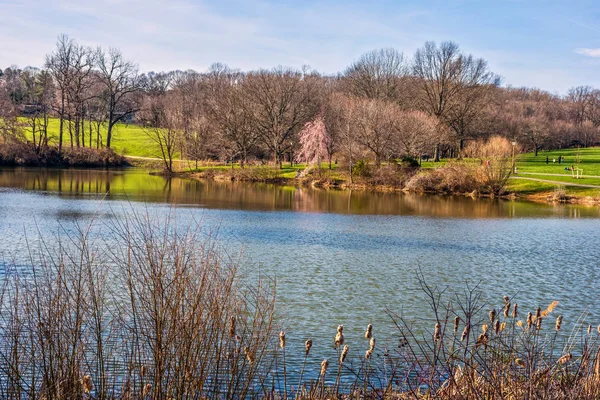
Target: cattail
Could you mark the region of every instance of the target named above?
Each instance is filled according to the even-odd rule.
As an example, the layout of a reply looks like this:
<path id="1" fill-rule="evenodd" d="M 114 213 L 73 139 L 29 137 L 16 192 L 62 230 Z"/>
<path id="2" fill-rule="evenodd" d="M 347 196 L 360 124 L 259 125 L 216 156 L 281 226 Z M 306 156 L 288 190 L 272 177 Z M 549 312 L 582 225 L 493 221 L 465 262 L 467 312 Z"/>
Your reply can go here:
<path id="1" fill-rule="evenodd" d="M 539 306 L 536 310 L 536 316 L 535 314 L 536 320 L 540 318 L 541 316 L 541 309 Z"/>
<path id="2" fill-rule="evenodd" d="M 153 386 L 149 383 L 147 383 L 144 387 L 142 393 L 142 397 L 146 397 L 149 394 L 152 387 Z"/>
<path id="3" fill-rule="evenodd" d="M 510 300 L 509 296 L 504 296 L 503 298 L 505 302 L 505 304 L 509 304 Z"/>
<path id="4" fill-rule="evenodd" d="M 571 353 L 567 353 L 558 359 L 558 363 L 563 364 L 564 364 L 570 361 L 572 357 L 572 355 Z"/>
<path id="5" fill-rule="evenodd" d="M 537 318 L 536 323 L 536 330 L 538 330 L 538 332 L 541 328 L 542 320 L 544 318 L 539 317 L 541 318 Z"/>
<path id="6" fill-rule="evenodd" d="M 337 330 L 337 334 L 336 334 L 334 342 L 335 348 L 339 348 L 338 347 L 343 345 L 344 344 L 343 325 L 338 325 Z"/>
<path id="7" fill-rule="evenodd" d="M 597 353 L 594 368 L 594 372 L 595 378 L 597 381 L 600 380 L 600 348 L 599 346 Z"/>
<path id="8" fill-rule="evenodd" d="M 485 350 L 486 349 L 487 349 L 488 340 L 487 333 L 485 332 L 481 334 L 480 334 L 476 342 L 476 347 L 483 345 Z"/>
<path id="9" fill-rule="evenodd" d="M 600 324 L 597 329 L 597 330 L 600 335 Z"/>
<path id="10" fill-rule="evenodd" d="M 496 334 L 499 334 L 500 330 L 500 325 L 501 325 L 499 320 L 496 320 L 494 324 L 494 330 Z"/>
<path id="11" fill-rule="evenodd" d="M 324 359 L 321 363 L 321 376 L 324 376 L 326 372 L 329 365 L 329 361 L 326 359 Z"/>
<path id="12" fill-rule="evenodd" d="M 592 326 L 591 323 L 588 327 L 587 333 L 590 334 L 591 334 L 592 330 Z"/>
<path id="13" fill-rule="evenodd" d="M 526 364 L 525 363 L 522 359 L 518 358 L 516 359 L 515 360 L 515 364 L 521 367 L 525 368 Z"/>
<path id="14" fill-rule="evenodd" d="M 143 378 L 145 376 L 146 372 L 146 368 L 143 364 L 140 369 L 140 376 Z"/>
<path id="15" fill-rule="evenodd" d="M 365 353 L 365 359 L 370 359 L 371 356 L 373 351 L 370 349 L 368 349 Z"/>
<path id="16" fill-rule="evenodd" d="M 245 354 L 247 359 L 250 364 L 253 364 L 254 360 L 254 356 L 251 351 L 249 347 L 247 346 L 245 346 L 244 349 L 244 354 Z"/>
<path id="17" fill-rule="evenodd" d="M 460 319 L 460 317 L 456 316 L 454 319 L 453 333 L 454 332 L 456 334 L 458 330 Z"/>
<path id="18" fill-rule="evenodd" d="M 372 324 L 368 324 L 367 329 L 365 333 L 365 337 L 366 339 L 370 339 L 372 336 Z"/>
<path id="19" fill-rule="evenodd" d="M 508 301 L 505 305 L 503 313 L 505 319 L 509 317 L 510 307 L 511 309 L 511 305 Z"/>
<path id="20" fill-rule="evenodd" d="M 375 344 L 376 342 L 374 337 L 373 336 L 370 340 L 369 344 L 370 346 L 370 350 L 373 351 L 375 347 Z"/>
<path id="21" fill-rule="evenodd" d="M 563 316 L 561 315 L 559 315 L 556 320 L 556 324 L 555 327 L 556 331 L 560 331 L 563 318 Z"/>
<path id="22" fill-rule="evenodd" d="M 532 317 L 532 313 L 530 312 L 528 312 L 527 321 L 527 325 L 528 329 L 530 329 L 532 325 L 533 322 Z"/>
<path id="23" fill-rule="evenodd" d="M 340 363 L 343 363 L 345 360 L 347 356 L 349 349 L 348 345 L 345 345 L 340 356 Z"/>
<path id="24" fill-rule="evenodd" d="M 513 308 L 513 312 L 512 316 L 513 318 L 517 318 L 518 314 L 518 307 L 517 303 L 515 303 Z"/>
<path id="25" fill-rule="evenodd" d="M 496 316 L 496 311 L 497 310 L 493 309 L 489 312 L 489 318 L 491 323 L 493 324 L 495 322 Z"/>
<path id="26" fill-rule="evenodd" d="M 435 326 L 434 337 L 434 341 L 436 341 L 436 342 L 441 340 L 441 330 L 439 322 L 438 324 L 437 322 Z"/>
<path id="27" fill-rule="evenodd" d="M 470 326 L 467 324 L 465 327 L 461 336 L 461 341 L 463 341 L 468 337 L 470 330 Z"/>
<path id="28" fill-rule="evenodd" d="M 81 381 L 84 393 L 88 394 L 92 391 L 93 387 L 92 381 L 90 376 L 89 375 L 85 375 Z"/>
<path id="29" fill-rule="evenodd" d="M 305 355 L 308 356 L 311 348 L 312 346 L 312 341 L 311 339 L 307 339 L 305 343 Z"/>
<path id="30" fill-rule="evenodd" d="M 285 331 L 281 331 L 279 335 L 280 345 L 280 346 L 282 349 L 285 348 L 286 339 L 285 335 Z"/>
<path id="31" fill-rule="evenodd" d="M 488 330 L 488 326 L 487 324 L 483 324 L 482 327 L 482 331 L 485 335 L 486 334 Z"/>
<path id="32" fill-rule="evenodd" d="M 229 331 L 230 337 L 235 337 L 236 333 L 236 318 L 235 316 L 231 316 L 230 318 L 230 322 Z"/>

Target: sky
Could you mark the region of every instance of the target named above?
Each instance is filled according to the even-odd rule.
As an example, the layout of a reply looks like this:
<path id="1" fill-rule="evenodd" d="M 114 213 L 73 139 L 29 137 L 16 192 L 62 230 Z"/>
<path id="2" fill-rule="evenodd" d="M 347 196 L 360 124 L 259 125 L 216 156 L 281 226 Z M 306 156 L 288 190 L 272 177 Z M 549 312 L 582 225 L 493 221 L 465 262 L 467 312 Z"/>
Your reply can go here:
<path id="1" fill-rule="evenodd" d="M 11 65 L 43 67 L 45 56 L 53 50 L 57 36 L 63 33 L 86 45 L 120 48 L 126 58 L 136 61 L 142 71 L 187 70 L 205 71 L 212 63 L 219 62 L 240 70 L 286 66 L 300 68 L 307 65 L 323 73 L 332 74 L 342 71 L 366 51 L 392 46 L 410 57 L 427 41 L 453 41 L 459 44 L 463 52 L 486 59 L 491 70 L 503 77 L 503 85 L 536 87 L 563 95 L 573 86 L 588 85 L 600 88 L 600 0 L 443 0 L 437 1 L 415 0 L 320 1 L 210 0 L 0 0 L 0 69 Z"/>

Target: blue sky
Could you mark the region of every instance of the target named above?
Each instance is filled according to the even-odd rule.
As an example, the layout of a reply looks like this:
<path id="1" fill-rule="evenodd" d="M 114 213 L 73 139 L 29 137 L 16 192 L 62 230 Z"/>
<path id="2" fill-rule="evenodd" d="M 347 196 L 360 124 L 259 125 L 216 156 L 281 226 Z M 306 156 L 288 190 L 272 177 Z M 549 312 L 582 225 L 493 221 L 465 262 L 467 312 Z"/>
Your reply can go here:
<path id="1" fill-rule="evenodd" d="M 327 74 L 341 71 L 364 52 L 380 47 L 395 47 L 409 56 L 426 41 L 454 40 L 466 52 L 487 59 L 492 70 L 501 75 L 505 85 L 536 87 L 563 94 L 572 86 L 588 84 L 600 88 L 600 1 L 507 0 L 387 1 L 339 1 L 173 0 L 169 1 L 149 0 L 0 0 L 0 69 L 13 64 L 22 67 L 27 65 L 42 66 L 45 54 L 53 49 L 58 34 L 65 33 L 85 44 L 119 47 L 128 58 L 138 61 L 141 71 L 181 69 L 205 70 L 210 64 L 218 61 L 243 70 L 281 65 L 296 67 L 307 65 Z"/>

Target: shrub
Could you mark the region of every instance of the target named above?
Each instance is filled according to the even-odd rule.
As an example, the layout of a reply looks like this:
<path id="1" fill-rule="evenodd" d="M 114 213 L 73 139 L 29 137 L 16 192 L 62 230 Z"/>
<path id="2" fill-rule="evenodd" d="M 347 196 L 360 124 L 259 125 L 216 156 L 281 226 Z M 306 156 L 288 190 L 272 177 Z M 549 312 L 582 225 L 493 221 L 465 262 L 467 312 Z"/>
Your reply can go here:
<path id="1" fill-rule="evenodd" d="M 352 167 L 352 174 L 355 176 L 362 178 L 368 178 L 372 176 L 372 172 L 369 164 L 367 160 L 363 159 L 359 159 Z"/>
<path id="2" fill-rule="evenodd" d="M 33 144 L 25 142 L 8 142 L 0 145 L 0 164 L 11 165 L 34 166 L 71 166 L 94 167 L 117 166 L 129 165 L 125 158 L 115 153 L 110 149 L 103 149 L 99 150 L 95 149 L 83 148 L 64 149 L 62 154 L 59 154 L 56 147 L 51 147 L 43 148 L 38 152 Z"/>
<path id="3" fill-rule="evenodd" d="M 474 171 L 472 167 L 464 164 L 456 163 L 452 163 L 436 169 L 432 171 L 423 171 L 413 176 L 406 185 L 406 189 L 410 191 L 424 193 L 443 193 L 447 194 L 458 193 L 469 193 L 475 191 L 479 188 L 479 184 L 476 179 Z"/>

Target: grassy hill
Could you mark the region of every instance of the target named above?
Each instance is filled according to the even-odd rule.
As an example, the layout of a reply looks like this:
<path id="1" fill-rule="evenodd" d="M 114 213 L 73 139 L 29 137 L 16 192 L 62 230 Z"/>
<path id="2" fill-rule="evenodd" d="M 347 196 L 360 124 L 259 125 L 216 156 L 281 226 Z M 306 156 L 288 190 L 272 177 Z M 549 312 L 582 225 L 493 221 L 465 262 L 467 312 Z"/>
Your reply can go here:
<path id="1" fill-rule="evenodd" d="M 160 150 L 157 144 L 146 132 L 142 127 L 136 125 L 118 124 L 113 128 L 113 136 L 111 146 L 115 152 L 127 156 L 150 157 L 160 157 Z M 55 118 L 51 118 L 49 122 L 49 126 L 50 144 L 57 144 L 59 135 L 59 119 Z M 63 146 L 70 146 L 70 138 L 68 133 L 68 129 L 65 129 Z M 105 142 L 107 131 L 106 126 L 101 131 Z M 26 130 L 26 135 L 29 140 L 32 140 L 31 130 Z M 94 132 L 92 145 L 96 146 L 96 136 Z M 86 135 L 86 147 L 88 137 Z"/>

